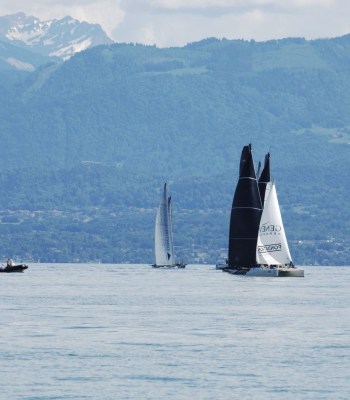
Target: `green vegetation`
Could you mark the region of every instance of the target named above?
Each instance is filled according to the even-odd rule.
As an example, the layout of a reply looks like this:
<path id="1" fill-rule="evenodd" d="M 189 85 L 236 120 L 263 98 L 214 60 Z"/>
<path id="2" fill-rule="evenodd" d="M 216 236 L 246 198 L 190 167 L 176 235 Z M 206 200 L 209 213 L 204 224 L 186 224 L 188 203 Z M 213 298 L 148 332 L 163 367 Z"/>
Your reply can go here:
<path id="1" fill-rule="evenodd" d="M 252 141 L 256 161 L 271 151 L 273 176 L 276 180 L 283 216 L 295 261 L 302 264 L 348 264 L 350 225 L 348 201 L 350 197 L 349 171 L 350 115 L 350 35 L 341 38 L 310 41 L 302 39 L 275 40 L 263 43 L 209 39 L 180 48 L 160 49 L 153 46 L 129 45 L 123 44 L 97 47 L 78 54 L 65 63 L 45 65 L 12 81 L 0 77 L 2 93 L 0 100 L 0 141 L 2 153 L 0 168 L 0 226 L 1 256 L 47 261 L 153 262 L 153 229 L 155 212 L 163 182 L 167 180 L 174 200 L 174 236 L 178 254 L 190 262 L 217 262 L 226 252 L 230 208 L 238 171 L 238 162 L 242 146 Z"/>

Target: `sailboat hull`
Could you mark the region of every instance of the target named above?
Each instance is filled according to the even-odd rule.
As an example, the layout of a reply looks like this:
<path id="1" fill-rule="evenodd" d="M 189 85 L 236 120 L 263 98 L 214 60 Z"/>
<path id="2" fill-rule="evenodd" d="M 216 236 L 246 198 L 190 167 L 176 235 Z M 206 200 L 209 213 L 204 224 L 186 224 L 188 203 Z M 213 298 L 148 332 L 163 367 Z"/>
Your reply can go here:
<path id="1" fill-rule="evenodd" d="M 186 266 L 186 264 L 178 263 L 174 265 L 160 265 L 152 264 L 152 267 L 155 268 L 162 268 L 166 269 L 175 268 L 185 268 Z"/>

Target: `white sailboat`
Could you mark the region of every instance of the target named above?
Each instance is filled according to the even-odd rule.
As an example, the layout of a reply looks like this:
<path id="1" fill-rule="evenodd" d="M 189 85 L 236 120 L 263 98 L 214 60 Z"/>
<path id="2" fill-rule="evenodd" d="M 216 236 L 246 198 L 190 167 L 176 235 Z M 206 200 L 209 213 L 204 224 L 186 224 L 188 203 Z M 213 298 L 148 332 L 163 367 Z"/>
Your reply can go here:
<path id="1" fill-rule="evenodd" d="M 169 268 L 173 267 L 184 268 L 186 265 L 181 262 L 176 262 L 174 252 L 172 225 L 172 204 L 171 197 L 167 197 L 167 186 L 165 182 L 160 204 L 157 210 L 155 229 L 155 262 L 152 266 L 157 268 L 161 267 L 165 267 Z"/>
<path id="2" fill-rule="evenodd" d="M 288 244 L 280 210 L 275 184 L 274 182 L 268 182 L 266 186 L 265 201 L 259 227 L 257 247 L 257 259 L 259 266 L 250 270 L 246 275 L 253 275 L 272 274 L 276 276 L 283 276 L 304 277 L 304 270 L 294 266 Z"/>

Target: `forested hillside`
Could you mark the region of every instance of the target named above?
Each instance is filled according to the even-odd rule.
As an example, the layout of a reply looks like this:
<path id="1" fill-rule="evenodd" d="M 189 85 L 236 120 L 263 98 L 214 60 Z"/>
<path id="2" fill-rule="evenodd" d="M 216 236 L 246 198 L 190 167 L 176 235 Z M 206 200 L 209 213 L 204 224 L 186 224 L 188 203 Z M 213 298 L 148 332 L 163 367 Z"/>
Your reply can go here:
<path id="1" fill-rule="evenodd" d="M 153 262 L 153 230 L 155 211 L 163 182 L 168 181 L 174 204 L 174 237 L 178 252 L 189 262 L 215 262 L 226 254 L 229 214 L 238 172 L 238 162 L 243 144 L 252 143 L 256 161 L 271 151 L 273 176 L 276 180 L 285 223 L 295 261 L 304 264 L 347 264 L 348 260 L 350 225 L 348 201 L 350 194 L 349 166 L 350 120 L 350 35 L 339 38 L 308 41 L 301 39 L 287 39 L 262 43 L 209 39 L 180 48 L 161 49 L 151 46 L 119 44 L 96 47 L 76 55 L 63 64 L 48 64 L 10 84 L 3 84 L 0 105 L 0 139 L 2 154 L 0 185 L 3 195 L 0 199 L 2 256 L 13 255 L 27 259 L 55 261 Z"/>

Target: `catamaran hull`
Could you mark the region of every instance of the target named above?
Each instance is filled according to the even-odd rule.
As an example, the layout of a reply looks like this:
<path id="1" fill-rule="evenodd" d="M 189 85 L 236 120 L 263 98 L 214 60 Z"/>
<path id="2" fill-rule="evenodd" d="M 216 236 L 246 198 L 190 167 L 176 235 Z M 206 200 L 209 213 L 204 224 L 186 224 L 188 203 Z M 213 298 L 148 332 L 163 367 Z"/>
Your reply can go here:
<path id="1" fill-rule="evenodd" d="M 253 268 L 252 268 L 230 269 L 232 268 L 221 269 L 225 272 L 235 275 L 258 276 L 267 277 L 277 277 L 279 276 L 278 271 L 277 269 L 271 269 L 255 267 Z"/>
<path id="2" fill-rule="evenodd" d="M 223 268 L 221 263 L 215 267 L 216 268 L 234 275 L 258 276 L 263 277 L 304 277 L 304 270 L 296 268 L 275 268 L 263 267 L 243 268 L 239 269 L 227 268 Z"/>
<path id="3" fill-rule="evenodd" d="M 273 277 L 277 277 L 279 276 L 279 272 L 278 269 L 274 268 L 265 268 L 256 267 L 249 269 L 246 274 L 248 276 L 254 276 Z"/>
<path id="4" fill-rule="evenodd" d="M 220 270 L 227 269 L 227 264 L 216 264 L 216 269 Z"/>
<path id="5" fill-rule="evenodd" d="M 279 276 L 282 277 L 304 277 L 304 271 L 303 269 L 295 268 L 280 268 L 278 269 L 279 273 Z"/>

